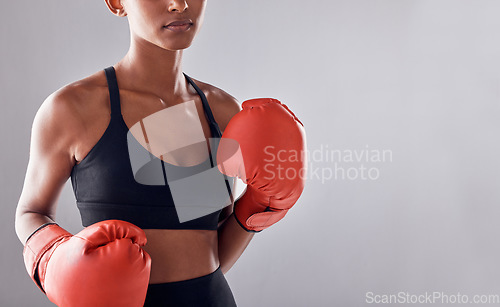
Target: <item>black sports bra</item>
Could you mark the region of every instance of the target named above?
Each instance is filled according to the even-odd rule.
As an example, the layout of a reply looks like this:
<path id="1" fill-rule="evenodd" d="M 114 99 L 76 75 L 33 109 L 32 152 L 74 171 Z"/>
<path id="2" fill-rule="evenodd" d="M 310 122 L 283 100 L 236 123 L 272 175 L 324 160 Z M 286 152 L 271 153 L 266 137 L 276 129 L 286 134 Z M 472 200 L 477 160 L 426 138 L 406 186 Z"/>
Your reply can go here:
<path id="1" fill-rule="evenodd" d="M 150 153 L 130 136 L 129 129 L 122 118 L 119 91 L 114 66 L 105 69 L 108 84 L 111 110 L 111 118 L 108 126 L 101 138 L 82 161 L 74 166 L 71 173 L 71 180 L 78 208 L 80 212 L 83 226 L 87 226 L 103 220 L 114 219 L 125 220 L 145 229 L 193 229 L 216 230 L 220 213 L 224 207 L 232 203 L 233 178 L 224 176 L 218 171 L 215 159 L 218 140 L 221 136 L 221 132 L 214 118 L 205 95 L 187 74 L 186 79 L 200 96 L 205 114 L 210 126 L 213 144 L 210 149 L 212 153 L 207 160 L 197 165 L 185 167 L 170 164 L 153 156 L 137 170 L 137 166 L 133 169 L 132 155 Z M 150 175 L 146 178 L 141 179 L 141 173 Z M 154 179 L 148 177 L 158 177 Z"/>

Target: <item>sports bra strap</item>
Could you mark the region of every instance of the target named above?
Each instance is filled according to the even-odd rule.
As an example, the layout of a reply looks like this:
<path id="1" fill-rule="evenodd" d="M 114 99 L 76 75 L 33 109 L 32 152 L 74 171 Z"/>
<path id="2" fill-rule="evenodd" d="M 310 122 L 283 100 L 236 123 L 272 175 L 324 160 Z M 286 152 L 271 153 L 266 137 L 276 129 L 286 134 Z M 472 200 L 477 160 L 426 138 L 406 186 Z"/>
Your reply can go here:
<path id="1" fill-rule="evenodd" d="M 205 113 L 209 122 L 211 131 L 212 132 L 212 136 L 218 138 L 222 137 L 222 134 L 218 125 L 213 115 L 207 99 L 205 95 L 202 90 L 198 87 L 192 79 L 184 73 L 184 75 L 187 80 L 193 87 L 196 91 L 199 96 L 200 96 Z"/>
<path id="2" fill-rule="evenodd" d="M 121 111 L 120 102 L 120 98 L 117 80 L 115 70 L 113 66 L 111 66 L 104 69 L 105 71 L 109 92 L 110 97 L 111 113 L 111 117 L 118 117 L 122 116 Z M 212 136 L 218 138 L 222 137 L 222 134 L 218 125 L 214 117 L 205 95 L 203 92 L 190 77 L 185 74 L 184 75 L 186 79 L 194 88 L 201 99 L 204 110 L 210 125 Z"/>
<path id="3" fill-rule="evenodd" d="M 115 70 L 113 66 L 109 66 L 111 67 L 105 68 L 105 72 L 107 80 L 110 98 L 111 112 L 111 117 L 121 117 L 120 100 L 119 91 L 116 76 Z"/>

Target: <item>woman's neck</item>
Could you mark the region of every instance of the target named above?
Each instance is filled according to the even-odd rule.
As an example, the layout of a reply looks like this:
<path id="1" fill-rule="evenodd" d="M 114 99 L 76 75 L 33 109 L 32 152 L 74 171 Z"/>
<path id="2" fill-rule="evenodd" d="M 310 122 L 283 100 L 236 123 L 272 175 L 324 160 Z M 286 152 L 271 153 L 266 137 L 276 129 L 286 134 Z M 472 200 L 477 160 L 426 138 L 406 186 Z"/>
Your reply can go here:
<path id="1" fill-rule="evenodd" d="M 187 86 L 185 78 L 182 72 L 182 50 L 172 51 L 163 49 L 147 41 L 132 39 L 130 48 L 126 55 L 115 66 L 121 87 L 125 89 L 142 91 L 157 95 L 159 97 L 177 97 L 185 95 Z"/>

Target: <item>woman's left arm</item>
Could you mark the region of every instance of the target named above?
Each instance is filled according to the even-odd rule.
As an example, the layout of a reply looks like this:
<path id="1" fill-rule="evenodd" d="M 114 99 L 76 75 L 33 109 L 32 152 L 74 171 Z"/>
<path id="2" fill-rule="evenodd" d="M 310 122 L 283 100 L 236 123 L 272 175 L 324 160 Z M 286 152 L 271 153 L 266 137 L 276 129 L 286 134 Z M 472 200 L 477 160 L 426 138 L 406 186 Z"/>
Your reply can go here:
<path id="1" fill-rule="evenodd" d="M 243 253 L 253 237 L 254 233 L 245 231 L 237 222 L 233 214 L 233 204 L 224 208 L 219 217 L 221 217 L 218 228 L 218 251 L 220 264 L 222 272 L 225 273 L 230 269 Z M 220 89 L 205 83 L 197 82 L 207 95 L 207 99 L 209 103 L 220 129 L 222 133 L 232 117 L 242 110 L 238 101 L 233 97 L 224 91 Z"/>
<path id="2" fill-rule="evenodd" d="M 254 236 L 254 233 L 245 231 L 238 223 L 235 218 L 232 212 L 226 220 L 218 227 L 218 252 L 221 269 L 224 274 L 230 269 L 239 258 Z"/>

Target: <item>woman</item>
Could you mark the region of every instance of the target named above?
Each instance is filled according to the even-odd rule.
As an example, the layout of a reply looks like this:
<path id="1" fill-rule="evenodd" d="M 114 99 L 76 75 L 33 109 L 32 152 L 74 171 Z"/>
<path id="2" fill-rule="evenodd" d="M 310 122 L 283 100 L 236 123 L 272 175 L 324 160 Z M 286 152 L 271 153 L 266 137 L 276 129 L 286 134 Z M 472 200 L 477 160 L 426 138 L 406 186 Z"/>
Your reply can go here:
<path id="1" fill-rule="evenodd" d="M 131 36 L 130 49 L 123 59 L 115 65 L 56 91 L 43 103 L 34 120 L 28 169 L 16 216 L 16 232 L 25 246 L 23 255 L 29 275 L 50 300 L 61 306 L 167 306 L 235 306 L 235 300 L 224 276 L 243 252 L 254 234 L 281 220 L 299 197 L 304 187 L 305 169 L 305 136 L 302 124 L 288 108 L 275 99 L 255 99 L 244 102 L 241 108 L 234 98 L 220 89 L 192 79 L 182 73 L 182 50 L 190 46 L 202 23 L 206 0 L 105 0 L 112 14 L 128 18 Z M 70 176 L 85 230 L 74 236 L 54 223 L 55 199 Z M 248 183 L 244 195 L 234 204 L 234 176 Z"/>
<path id="2" fill-rule="evenodd" d="M 23 244 L 40 227 L 54 222 L 55 204 L 62 187 L 71 175 L 77 200 L 84 198 L 83 193 L 94 193 L 103 187 L 92 186 L 85 170 L 95 168 L 97 182 L 102 180 L 96 160 L 100 159 L 109 147 L 110 135 L 117 136 L 117 121 L 113 122 L 113 114 L 122 116 L 125 129 L 129 129 L 142 119 L 161 110 L 193 100 L 206 138 L 214 137 L 217 124 L 222 133 L 232 117 L 242 109 L 232 96 L 213 86 L 189 78 L 182 73 L 182 51 L 191 45 L 202 24 L 206 0 L 160 0 L 154 1 L 124 0 L 105 0 L 109 10 L 117 16 L 128 18 L 131 38 L 130 49 L 123 59 L 106 72 L 100 71 L 86 78 L 63 87 L 48 97 L 38 111 L 33 124 L 30 158 L 25 181 L 16 216 L 16 231 Z M 222 274 L 230 269 L 252 239 L 253 233 L 244 230 L 234 219 L 231 205 L 215 213 L 219 214 L 216 223 L 203 221 L 191 227 L 178 226 L 166 221 L 149 228 L 147 221 L 143 227 L 148 243 L 142 248 L 152 257 L 146 306 L 235 306 L 234 299 Z M 80 207 L 84 223 L 91 224 L 95 214 L 94 209 L 84 205 Z M 193 154 L 191 159 L 184 161 L 185 165 L 192 165 L 204 160 Z M 139 213 L 145 221 L 153 215 Z M 110 207 L 102 214 L 112 216 Z M 117 182 L 115 184 L 127 184 L 131 182 Z M 92 161 L 85 158 L 92 154 Z M 115 81 L 118 89 L 112 87 Z M 129 211 L 126 216 L 133 216 Z"/>

